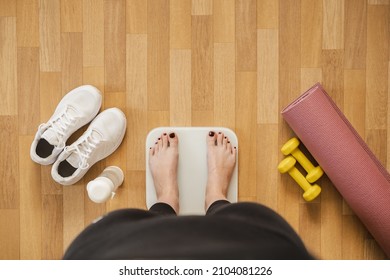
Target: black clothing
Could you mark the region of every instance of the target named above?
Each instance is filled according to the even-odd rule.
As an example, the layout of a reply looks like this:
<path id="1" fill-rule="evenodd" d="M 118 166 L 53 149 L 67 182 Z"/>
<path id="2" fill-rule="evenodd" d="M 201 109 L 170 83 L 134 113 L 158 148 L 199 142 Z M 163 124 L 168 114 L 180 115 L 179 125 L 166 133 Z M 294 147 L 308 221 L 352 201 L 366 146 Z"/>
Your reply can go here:
<path id="1" fill-rule="evenodd" d="M 97 222 L 87 227 L 73 242 L 64 255 L 64 259 L 312 259 L 298 235 L 282 217 L 272 210 L 264 206 L 253 203 L 237 203 L 231 204 L 227 201 L 221 200 L 213 203 L 209 208 L 205 216 L 176 216 L 174 211 L 169 205 L 162 203 L 157 203 L 148 211 L 136 209 L 124 209 L 111 212 Z"/>

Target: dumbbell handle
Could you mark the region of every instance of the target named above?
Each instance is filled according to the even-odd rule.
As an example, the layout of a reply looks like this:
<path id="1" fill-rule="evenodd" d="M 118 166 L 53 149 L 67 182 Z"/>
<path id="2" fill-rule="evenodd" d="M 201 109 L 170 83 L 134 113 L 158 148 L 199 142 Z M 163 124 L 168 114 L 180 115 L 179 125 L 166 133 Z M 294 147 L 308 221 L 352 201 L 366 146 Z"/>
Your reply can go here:
<path id="1" fill-rule="evenodd" d="M 306 191 L 313 186 L 311 186 L 311 185 L 302 174 L 296 167 L 292 167 L 288 172 L 290 176 L 294 179 L 303 190 Z"/>
<path id="2" fill-rule="evenodd" d="M 300 149 L 296 148 L 291 154 L 300 164 L 306 171 L 307 172 L 309 172 L 315 168 L 315 167 L 308 158 L 304 155 Z"/>

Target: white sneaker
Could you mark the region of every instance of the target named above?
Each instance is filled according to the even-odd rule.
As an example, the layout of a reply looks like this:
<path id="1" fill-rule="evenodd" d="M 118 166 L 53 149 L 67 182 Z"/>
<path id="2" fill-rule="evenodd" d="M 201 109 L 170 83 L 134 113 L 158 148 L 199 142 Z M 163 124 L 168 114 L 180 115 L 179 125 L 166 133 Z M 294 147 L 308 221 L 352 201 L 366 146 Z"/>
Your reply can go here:
<path id="1" fill-rule="evenodd" d="M 85 85 L 74 89 L 65 95 L 59 103 L 54 113 L 51 117 L 48 122 L 40 125 L 30 148 L 30 155 L 32 160 L 43 165 L 48 165 L 53 163 L 64 148 L 67 140 L 74 132 L 92 120 L 96 115 L 101 107 L 102 97 L 100 91 L 94 87 L 89 85 Z"/>
<path id="2" fill-rule="evenodd" d="M 81 179 L 89 169 L 91 167 L 97 162 L 105 158 L 114 152 L 120 145 L 124 137 L 126 129 L 126 118 L 123 112 L 116 108 L 110 108 L 102 112 L 95 118 L 81 137 L 69 146 L 65 147 L 64 151 L 61 153 L 52 167 L 51 173 L 54 180 L 63 185 L 72 185 Z"/>

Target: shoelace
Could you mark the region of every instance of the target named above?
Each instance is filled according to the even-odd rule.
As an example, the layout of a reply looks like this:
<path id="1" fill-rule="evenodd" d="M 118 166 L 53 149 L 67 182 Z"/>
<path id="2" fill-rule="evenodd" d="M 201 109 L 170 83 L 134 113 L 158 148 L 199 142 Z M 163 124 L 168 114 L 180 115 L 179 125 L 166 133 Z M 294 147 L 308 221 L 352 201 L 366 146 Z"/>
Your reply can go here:
<path id="1" fill-rule="evenodd" d="M 77 154 L 80 160 L 79 164 L 79 168 L 81 169 L 85 169 L 89 168 L 89 163 L 87 162 L 90 156 L 92 151 L 97 148 L 98 144 L 102 141 L 91 136 L 93 131 L 91 131 L 91 132 L 82 142 L 77 145 L 65 147 L 65 152 L 70 152 L 68 153 L 74 152 Z"/>
<path id="2" fill-rule="evenodd" d="M 65 146 L 65 142 L 63 141 L 66 131 L 70 125 L 74 123 L 75 119 L 75 118 L 68 114 L 68 106 L 64 111 L 57 119 L 53 120 L 48 123 L 44 123 L 39 126 L 39 130 L 41 131 L 41 136 L 45 130 L 52 129 L 54 132 L 58 140 L 59 145 L 58 149 L 63 149 Z"/>

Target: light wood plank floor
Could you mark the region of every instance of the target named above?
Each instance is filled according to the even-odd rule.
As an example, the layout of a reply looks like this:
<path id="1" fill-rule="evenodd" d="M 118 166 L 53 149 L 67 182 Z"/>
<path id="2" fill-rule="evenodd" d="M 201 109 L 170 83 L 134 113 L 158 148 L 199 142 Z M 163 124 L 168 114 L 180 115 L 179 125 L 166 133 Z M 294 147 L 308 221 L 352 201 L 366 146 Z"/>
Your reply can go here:
<path id="1" fill-rule="evenodd" d="M 280 110 L 316 81 L 321 82 L 386 167 L 390 168 L 389 103 L 389 0 L 125 0 L 0 0 L 0 198 L 0 259 L 59 259 L 73 238 L 95 218 L 111 210 L 128 207 L 145 208 L 145 167 L 144 142 L 149 129 L 160 126 L 225 126 L 235 130 L 240 142 L 239 175 L 239 197 L 241 201 L 256 201 L 269 206 L 285 217 L 300 235 L 311 252 L 320 259 L 382 259 L 386 256 L 326 177 L 319 182 L 324 189 L 320 198 L 308 204 L 301 197 L 302 192 L 289 176 L 278 174 L 276 166 L 283 157 L 278 149 L 294 134 L 280 116 Z M 81 84 L 95 84 L 104 94 L 104 108 L 116 106 L 125 111 L 128 119 L 127 133 L 124 142 L 115 154 L 94 166 L 82 181 L 71 187 L 60 186 L 51 179 L 50 168 L 33 163 L 29 156 L 29 149 L 38 125 L 48 120 L 62 96 Z M 109 165 L 117 165 L 126 171 L 125 182 L 113 200 L 105 204 L 93 204 L 85 193 L 85 185 Z M 78 139 L 79 131 L 72 139 Z"/>

